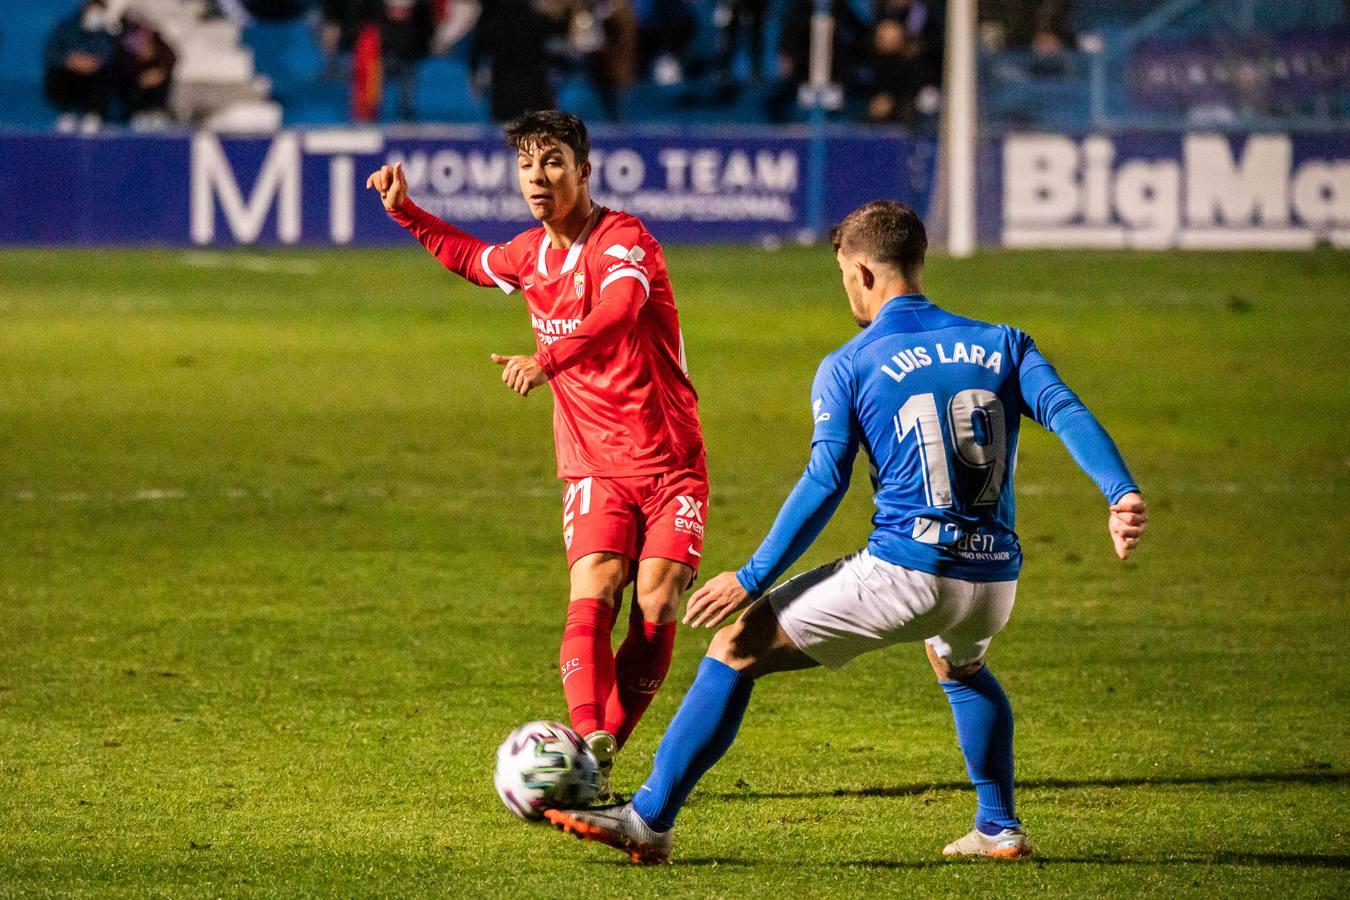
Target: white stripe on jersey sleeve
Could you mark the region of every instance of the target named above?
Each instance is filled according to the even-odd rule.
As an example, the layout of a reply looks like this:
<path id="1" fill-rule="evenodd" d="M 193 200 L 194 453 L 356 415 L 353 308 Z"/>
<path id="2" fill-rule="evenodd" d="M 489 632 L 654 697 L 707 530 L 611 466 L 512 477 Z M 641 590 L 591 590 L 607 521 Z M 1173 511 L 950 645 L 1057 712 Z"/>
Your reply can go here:
<path id="1" fill-rule="evenodd" d="M 508 295 L 512 294 L 516 288 L 498 276 L 491 267 L 489 261 L 489 255 L 496 246 L 488 246 L 483 252 L 481 256 L 481 264 L 484 270 L 495 283 Z"/>
<path id="2" fill-rule="evenodd" d="M 642 284 L 644 291 L 644 298 L 650 296 L 650 285 L 647 276 L 637 269 L 630 267 L 626 267 L 617 270 L 608 275 L 602 282 L 599 289 L 603 291 L 608 285 L 621 278 L 628 277 L 635 278 Z"/>

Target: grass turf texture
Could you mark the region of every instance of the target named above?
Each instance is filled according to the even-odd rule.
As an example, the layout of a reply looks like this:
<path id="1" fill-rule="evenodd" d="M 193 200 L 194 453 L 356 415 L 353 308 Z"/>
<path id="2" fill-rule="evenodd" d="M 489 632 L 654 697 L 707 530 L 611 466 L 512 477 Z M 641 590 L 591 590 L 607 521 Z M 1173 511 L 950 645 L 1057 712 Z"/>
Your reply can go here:
<path id="1" fill-rule="evenodd" d="M 798 896 L 878 894 L 1047 894 L 1337 895 L 1346 888 L 1349 759 L 1344 633 L 1350 405 L 1345 356 L 1350 255 L 993 254 L 968 262 L 933 260 L 930 293 L 957 312 L 1025 327 L 1117 437 L 1153 505 L 1154 523 L 1138 559 L 1121 565 L 1111 555 L 1102 500 L 1053 437 L 1027 427 L 1017 474 L 1026 562 L 1016 615 L 989 655 L 1018 712 L 1019 806 L 1041 855 L 1023 865 L 944 864 L 940 846 L 968 829 L 973 806 L 945 701 L 916 645 L 865 657 L 842 672 L 781 675 L 759 684 L 738 743 L 702 783 L 680 822 L 674 867 L 636 871 L 615 854 L 512 819 L 493 795 L 490 768 L 498 740 L 525 719 L 566 716 L 555 668 L 566 586 L 546 392 L 523 400 L 502 387 L 488 352 L 522 352 L 533 344 L 519 303 L 457 283 L 418 250 L 360 253 L 3 252 L 0 263 L 0 896 L 373 894 Z M 811 425 L 807 392 L 818 359 L 854 332 L 828 250 L 672 249 L 669 254 L 710 450 L 713 496 L 705 575 L 737 565 L 760 538 L 804 463 Z M 636 788 L 709 636 L 683 630 L 670 679 L 616 770 L 620 788 Z M 797 570 L 857 548 L 868 533 L 869 491 L 860 468 L 852 495 Z"/>

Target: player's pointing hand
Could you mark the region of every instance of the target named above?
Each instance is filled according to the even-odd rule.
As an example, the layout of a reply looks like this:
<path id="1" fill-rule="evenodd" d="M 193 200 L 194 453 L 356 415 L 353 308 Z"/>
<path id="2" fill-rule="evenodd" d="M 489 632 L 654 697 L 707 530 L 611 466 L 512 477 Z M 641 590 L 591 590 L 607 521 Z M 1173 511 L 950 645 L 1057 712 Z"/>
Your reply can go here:
<path id="1" fill-rule="evenodd" d="M 694 627 L 716 627 L 728 618 L 751 603 L 753 599 L 741 584 L 735 573 L 728 571 L 715 576 L 698 589 L 690 598 L 683 622 Z"/>
<path id="2" fill-rule="evenodd" d="M 1137 545 L 1148 524 L 1148 513 L 1146 503 L 1138 493 L 1131 492 L 1123 496 L 1110 506 L 1108 525 L 1117 556 L 1125 560 Z"/>
<path id="3" fill-rule="evenodd" d="M 522 396 L 527 396 L 531 389 L 541 386 L 548 381 L 548 375 L 533 356 L 525 355 L 506 356 L 493 353 L 490 358 L 503 368 L 502 379 L 507 386 Z"/>
<path id="4" fill-rule="evenodd" d="M 385 165 L 368 177 L 366 185 L 367 189 L 374 189 L 378 191 L 382 202 L 387 211 L 392 211 L 398 208 L 407 198 L 407 182 L 400 162 L 392 166 Z"/>

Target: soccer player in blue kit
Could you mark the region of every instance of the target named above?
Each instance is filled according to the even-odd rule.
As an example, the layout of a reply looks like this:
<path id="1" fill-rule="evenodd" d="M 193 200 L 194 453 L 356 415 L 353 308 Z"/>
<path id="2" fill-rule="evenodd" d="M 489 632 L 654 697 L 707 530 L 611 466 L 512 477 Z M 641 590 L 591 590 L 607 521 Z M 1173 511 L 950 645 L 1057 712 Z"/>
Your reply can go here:
<path id="1" fill-rule="evenodd" d="M 852 312 L 863 331 L 824 359 L 812 388 L 814 431 L 809 464 L 759 548 L 739 571 L 720 573 L 691 596 L 684 621 L 712 628 L 749 605 L 749 612 L 717 633 L 657 751 L 653 771 L 630 803 L 610 808 L 550 811 L 545 815 L 560 830 L 621 849 L 636 863 L 668 862 L 676 816 L 698 779 L 730 748 L 758 677 L 822 665 L 838 668 L 861 653 L 901 642 L 925 642 L 929 661 L 949 702 L 977 802 L 973 831 L 943 848 L 948 857 L 1024 858 L 1033 852 L 1013 805 L 1012 709 L 997 679 L 983 662 L 986 649 L 1011 615 L 1022 556 L 1014 524 L 1013 472 L 1021 417 L 1027 416 L 1056 434 L 1109 501 L 1108 530 L 1121 560 L 1131 554 L 1147 525 L 1147 506 L 1110 437 L 1023 331 L 956 316 L 934 305 L 920 291 L 927 240 L 921 219 L 901 203 L 877 200 L 851 212 L 835 230 L 833 244 Z M 845 495 L 859 445 L 872 461 L 876 511 L 867 548 L 794 578 L 760 596 L 815 540 Z"/>

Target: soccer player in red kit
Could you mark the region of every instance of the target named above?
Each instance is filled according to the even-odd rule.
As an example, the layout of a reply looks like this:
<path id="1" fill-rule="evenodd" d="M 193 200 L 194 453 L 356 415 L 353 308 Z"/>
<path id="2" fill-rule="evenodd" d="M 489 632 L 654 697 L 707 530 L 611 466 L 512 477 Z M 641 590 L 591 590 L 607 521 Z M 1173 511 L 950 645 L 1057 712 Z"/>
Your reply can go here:
<path id="1" fill-rule="evenodd" d="M 561 522 L 570 572 L 570 596 L 560 655 L 561 675 L 573 728 L 583 735 L 600 760 L 606 787 L 614 756 L 629 737 L 667 673 L 672 658 L 678 600 L 692 584 L 701 556 L 709 488 L 695 391 L 687 375 L 677 313 L 661 247 L 634 216 L 595 205 L 589 196 L 589 139 L 583 121 L 559 110 L 527 114 L 507 125 L 504 137 L 517 151 L 519 187 L 539 225 L 498 246 L 485 243 L 417 207 L 408 197 L 402 166 L 384 166 L 368 179 L 393 219 L 413 233 L 441 263 L 473 284 L 523 294 L 538 348 L 529 355 L 492 355 L 507 386 L 523 396 L 548 383 L 554 394 L 554 431 L 559 477 L 566 481 Z M 636 584 L 627 635 L 616 654 L 610 636 L 629 582 Z"/>

